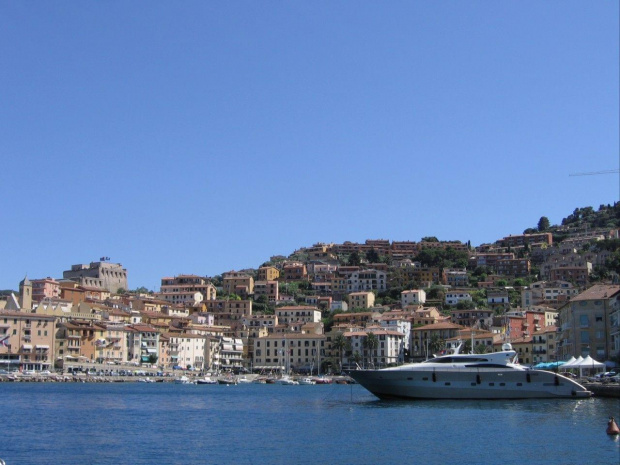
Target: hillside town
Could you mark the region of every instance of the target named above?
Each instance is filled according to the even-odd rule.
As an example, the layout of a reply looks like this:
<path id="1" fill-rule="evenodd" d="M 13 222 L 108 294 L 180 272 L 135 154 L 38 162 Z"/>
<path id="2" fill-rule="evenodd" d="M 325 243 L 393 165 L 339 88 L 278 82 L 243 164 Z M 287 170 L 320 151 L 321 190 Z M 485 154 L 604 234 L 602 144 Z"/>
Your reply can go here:
<path id="1" fill-rule="evenodd" d="M 130 271 L 106 257 L 89 263 L 72 265 L 59 277 L 23 277 L 16 292 L 6 292 L 0 303 L 0 369 L 11 371 L 58 371 L 75 364 L 131 365 L 162 369 L 222 373 L 290 371 L 296 373 L 339 373 L 351 367 L 382 367 L 426 359 L 464 342 L 466 350 L 478 353 L 498 351 L 507 340 L 519 354 L 520 364 L 533 365 L 589 355 L 611 367 L 620 365 L 620 287 L 617 273 L 604 267 L 618 250 L 607 246 L 619 242 L 619 229 L 571 226 L 557 227 L 551 233 L 543 220 L 539 228 L 474 247 L 467 243 L 426 237 L 419 241 L 366 240 L 362 243 L 320 243 L 298 249 L 288 256 L 275 256 L 255 269 L 229 271 L 213 277 L 190 274 L 162 277 L 159 290 L 128 290 Z"/>

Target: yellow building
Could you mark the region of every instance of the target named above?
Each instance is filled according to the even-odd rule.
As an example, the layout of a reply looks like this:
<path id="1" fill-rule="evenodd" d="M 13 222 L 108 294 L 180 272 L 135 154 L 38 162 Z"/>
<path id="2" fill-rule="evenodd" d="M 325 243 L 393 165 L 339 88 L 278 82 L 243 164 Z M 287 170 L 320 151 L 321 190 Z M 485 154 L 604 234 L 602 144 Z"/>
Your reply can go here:
<path id="1" fill-rule="evenodd" d="M 349 294 L 349 308 L 370 308 L 374 306 L 375 302 L 375 296 L 373 292 L 354 292 Z"/>

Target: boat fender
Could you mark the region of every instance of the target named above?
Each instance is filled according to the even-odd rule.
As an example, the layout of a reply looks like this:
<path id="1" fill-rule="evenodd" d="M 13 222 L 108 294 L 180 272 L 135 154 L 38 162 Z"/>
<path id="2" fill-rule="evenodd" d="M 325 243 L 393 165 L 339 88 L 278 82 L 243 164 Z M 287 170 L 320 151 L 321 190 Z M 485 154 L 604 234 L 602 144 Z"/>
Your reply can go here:
<path id="1" fill-rule="evenodd" d="M 436 373 L 434 371 L 432 374 L 432 381 L 435 382 L 437 381 Z"/>
<path id="2" fill-rule="evenodd" d="M 608 424 L 606 431 L 607 435 L 616 435 L 620 434 L 620 429 L 616 423 L 613 416 L 612 415 L 609 419 Z"/>
<path id="3" fill-rule="evenodd" d="M 526 379 L 527 383 L 531 383 L 531 378 L 530 373 L 527 373 L 526 375 Z"/>
<path id="4" fill-rule="evenodd" d="M 559 386 L 560 382 L 559 381 L 559 377 L 556 375 L 555 374 L 554 381 L 555 386 Z"/>
<path id="5" fill-rule="evenodd" d="M 477 384 L 481 384 L 481 378 L 479 374 L 477 374 L 476 378 L 476 382 Z"/>

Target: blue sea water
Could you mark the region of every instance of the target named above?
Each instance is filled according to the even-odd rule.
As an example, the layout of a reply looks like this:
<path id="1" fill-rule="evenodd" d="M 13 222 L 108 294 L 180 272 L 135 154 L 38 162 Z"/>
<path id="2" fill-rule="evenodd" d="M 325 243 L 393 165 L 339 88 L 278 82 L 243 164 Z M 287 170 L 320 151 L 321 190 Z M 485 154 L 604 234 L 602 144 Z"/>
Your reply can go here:
<path id="1" fill-rule="evenodd" d="M 279 385 L 180 385 L 156 383 L 72 384 L 0 383 L 3 428 L 0 438 L 0 457 L 9 465 L 68 464 L 363 464 L 419 463 L 442 464 L 620 464 L 620 440 L 604 433 L 609 415 L 620 416 L 618 399 L 486 401 L 380 401 L 358 385 L 283 386 Z"/>

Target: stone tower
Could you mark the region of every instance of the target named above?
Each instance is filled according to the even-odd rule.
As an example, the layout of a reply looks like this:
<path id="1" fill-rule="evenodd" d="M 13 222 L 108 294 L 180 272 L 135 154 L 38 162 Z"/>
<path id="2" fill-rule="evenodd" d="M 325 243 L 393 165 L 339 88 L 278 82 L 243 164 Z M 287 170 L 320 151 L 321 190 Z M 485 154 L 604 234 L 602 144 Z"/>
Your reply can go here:
<path id="1" fill-rule="evenodd" d="M 30 280 L 26 276 L 19 284 L 19 303 L 22 310 L 28 310 L 28 311 L 32 309 L 32 284 Z"/>

